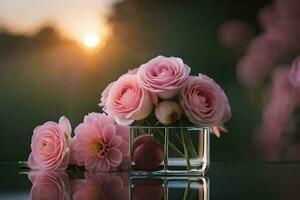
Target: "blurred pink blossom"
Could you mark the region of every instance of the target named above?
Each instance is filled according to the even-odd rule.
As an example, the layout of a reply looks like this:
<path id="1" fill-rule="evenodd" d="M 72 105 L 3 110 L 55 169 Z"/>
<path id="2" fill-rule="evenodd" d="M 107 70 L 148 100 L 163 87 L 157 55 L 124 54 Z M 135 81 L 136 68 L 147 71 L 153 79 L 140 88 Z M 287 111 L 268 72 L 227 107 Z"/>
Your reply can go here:
<path id="1" fill-rule="evenodd" d="M 272 81 L 272 85 L 268 103 L 264 110 L 263 115 L 263 121 L 261 127 L 257 131 L 257 140 L 258 148 L 264 153 L 264 157 L 271 160 L 274 159 L 279 159 L 283 150 L 283 148 L 288 137 L 287 137 L 291 130 L 293 125 L 291 115 L 294 109 L 294 105 L 293 90 L 288 78 L 288 68 L 278 68 L 274 73 Z"/>
<path id="2" fill-rule="evenodd" d="M 284 1 L 280 0 L 275 0 L 272 4 L 261 9 L 258 14 L 258 19 L 264 31 L 252 41 L 249 46 L 245 56 L 238 62 L 237 75 L 240 82 L 246 86 L 251 87 L 257 86 L 263 83 L 271 73 L 271 70 L 275 67 L 281 64 L 287 63 L 300 52 L 300 26 L 298 25 L 300 20 L 300 1 L 296 0 L 288 0 Z"/>
<path id="3" fill-rule="evenodd" d="M 245 47 L 249 41 L 254 35 L 254 30 L 252 26 L 247 22 L 239 19 L 232 19 L 223 23 L 220 27 L 218 33 L 219 40 L 223 43 L 222 44 L 229 48 L 233 49 L 237 49 L 243 47 Z"/>
<path id="4" fill-rule="evenodd" d="M 298 56 L 293 62 L 291 70 L 289 72 L 289 79 L 291 83 L 295 88 L 300 89 L 300 56 Z"/>

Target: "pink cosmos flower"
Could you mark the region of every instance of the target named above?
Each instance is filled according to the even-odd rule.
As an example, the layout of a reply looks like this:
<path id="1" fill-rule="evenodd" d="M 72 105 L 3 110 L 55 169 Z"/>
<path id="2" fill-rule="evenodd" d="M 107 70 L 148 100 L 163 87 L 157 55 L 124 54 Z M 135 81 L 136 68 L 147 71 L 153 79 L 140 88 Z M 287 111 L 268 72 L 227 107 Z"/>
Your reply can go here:
<path id="1" fill-rule="evenodd" d="M 293 62 L 291 70 L 289 72 L 289 79 L 292 85 L 296 88 L 300 88 L 300 56 L 298 56 Z"/>
<path id="2" fill-rule="evenodd" d="M 207 76 L 199 73 L 199 76 L 190 76 L 182 89 L 180 96 L 180 103 L 186 115 L 192 123 L 199 125 L 214 125 L 221 124 L 228 120 L 231 116 L 231 111 L 229 103 L 227 97 L 224 92 L 218 84 L 213 80 Z"/>
<path id="3" fill-rule="evenodd" d="M 28 177 L 32 183 L 32 186 L 30 194 L 31 200 L 41 200 L 39 199 L 52 200 L 54 199 L 59 200 L 67 200 L 69 199 L 70 191 L 68 176 L 65 172 L 47 171 L 34 171 L 29 173 Z"/>
<path id="4" fill-rule="evenodd" d="M 129 199 L 129 181 L 128 183 L 129 178 L 127 175 L 121 174 L 96 173 L 87 172 L 85 175 L 85 179 L 76 180 L 71 182 L 72 194 L 72 199 L 77 200 L 92 200 L 96 199 L 103 200 L 101 199 L 121 200 L 125 200 Z"/>
<path id="5" fill-rule="evenodd" d="M 139 70 L 137 74 L 138 78 L 138 81 L 142 86 L 144 88 L 151 92 L 158 94 L 158 96 L 164 99 L 168 99 L 176 96 L 182 87 L 190 72 L 190 67 L 183 63 L 181 58 L 174 57 L 170 57 L 158 56 L 158 57 L 151 59 L 148 63 L 141 65 Z"/>
<path id="6" fill-rule="evenodd" d="M 124 159 L 128 158 L 129 153 L 128 144 L 129 131 L 128 127 L 116 125 L 113 118 L 106 115 L 106 114 L 95 113 L 91 113 L 84 117 L 84 122 L 78 125 L 75 130 L 75 136 L 73 137 L 71 146 L 72 152 L 72 163 L 79 165 L 84 165 L 87 170 L 106 171 L 113 171 L 117 169 L 117 168 Z"/>
<path id="7" fill-rule="evenodd" d="M 153 106 L 151 94 L 139 85 L 135 74 L 127 73 L 119 78 L 118 80 L 113 83 L 109 90 L 109 93 L 105 101 L 105 112 L 109 115 L 115 117 L 117 123 L 123 125 L 127 125 L 131 124 L 135 120 L 140 120 L 146 118 L 152 111 Z"/>
<path id="8" fill-rule="evenodd" d="M 72 131 L 70 123 L 68 119 L 64 116 L 59 119 L 59 124 L 54 122 L 50 121 L 43 124 L 39 126 L 34 129 L 31 143 L 31 147 L 32 151 L 30 155 L 28 160 L 28 164 L 31 169 L 61 170 L 66 169 L 69 163 L 69 159 L 70 153 L 69 145 L 71 137 L 71 131 Z"/>

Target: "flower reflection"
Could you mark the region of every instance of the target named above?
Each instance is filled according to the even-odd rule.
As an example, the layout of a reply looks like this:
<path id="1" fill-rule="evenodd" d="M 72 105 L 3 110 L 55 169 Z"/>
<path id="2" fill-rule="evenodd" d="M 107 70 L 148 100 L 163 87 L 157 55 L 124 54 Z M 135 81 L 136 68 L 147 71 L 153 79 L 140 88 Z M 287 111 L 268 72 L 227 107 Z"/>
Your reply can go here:
<path id="1" fill-rule="evenodd" d="M 30 195 L 32 200 L 40 199 L 59 200 L 130 200 L 149 200 L 188 199 L 209 200 L 209 179 L 204 177 L 155 177 L 149 178 L 133 177 L 129 178 L 129 174 L 124 172 L 120 173 L 102 173 L 82 172 L 68 171 L 68 174 L 64 172 L 50 171 L 33 171 L 29 173 L 28 177 L 32 183 L 31 193 Z"/>
<path id="2" fill-rule="evenodd" d="M 127 174 L 117 174 L 99 173 L 95 173 L 85 172 L 85 179 L 73 180 L 71 183 L 72 199 L 77 200 L 96 200 L 100 199 L 121 200 L 125 200 L 129 199 L 128 193 L 129 185 L 129 178 Z"/>
<path id="3" fill-rule="evenodd" d="M 69 181 L 68 176 L 65 172 L 45 171 L 34 171 L 29 173 L 28 177 L 32 183 L 32 186 L 30 196 L 32 200 L 41 200 L 39 199 L 48 200 L 65 200 L 69 199 L 70 190 L 69 185 Z"/>

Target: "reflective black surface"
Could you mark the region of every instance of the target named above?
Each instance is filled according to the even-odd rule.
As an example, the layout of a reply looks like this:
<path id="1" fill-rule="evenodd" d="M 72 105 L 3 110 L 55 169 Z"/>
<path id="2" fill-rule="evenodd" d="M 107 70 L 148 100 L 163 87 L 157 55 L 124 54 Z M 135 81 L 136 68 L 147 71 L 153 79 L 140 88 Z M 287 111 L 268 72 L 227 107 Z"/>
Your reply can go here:
<path id="1" fill-rule="evenodd" d="M 262 163 L 218 162 L 212 163 L 210 169 L 205 177 L 175 177 L 129 178 L 129 173 L 80 173 L 70 172 L 66 173 L 46 172 L 29 172 L 19 171 L 17 167 L 17 163 L 8 163 L 2 162 L 0 165 L 0 175 L 1 179 L 0 188 L 0 199 L 30 199 L 30 192 L 35 199 L 42 199 L 46 197 L 50 199 L 66 198 L 71 199 L 149 199 L 211 199 L 209 200 L 219 199 L 300 199 L 300 192 L 299 188 L 300 180 L 300 163 L 295 162 L 285 163 Z"/>

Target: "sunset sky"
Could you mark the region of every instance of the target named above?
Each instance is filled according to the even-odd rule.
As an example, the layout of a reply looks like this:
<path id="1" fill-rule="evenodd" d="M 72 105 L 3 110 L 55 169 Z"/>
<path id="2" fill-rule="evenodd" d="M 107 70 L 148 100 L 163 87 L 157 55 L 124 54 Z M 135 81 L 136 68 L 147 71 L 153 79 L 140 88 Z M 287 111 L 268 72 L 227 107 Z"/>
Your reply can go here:
<path id="1" fill-rule="evenodd" d="M 79 41 L 83 41 L 92 34 L 93 35 L 98 35 L 100 40 L 107 34 L 106 17 L 111 11 L 114 4 L 121 0 L 53 0 L 49 1 L 45 0 L 0 0 L 0 27 L 3 27 L 13 32 L 30 34 L 43 24 L 47 23 L 56 24 L 59 29 L 64 34 L 69 37 Z"/>

